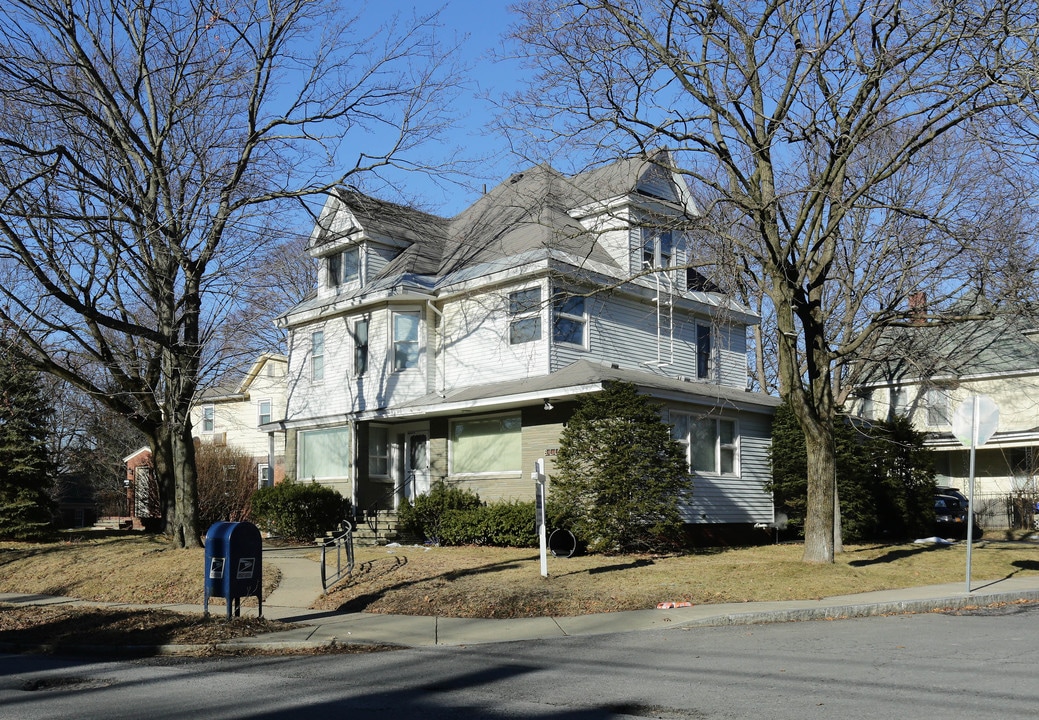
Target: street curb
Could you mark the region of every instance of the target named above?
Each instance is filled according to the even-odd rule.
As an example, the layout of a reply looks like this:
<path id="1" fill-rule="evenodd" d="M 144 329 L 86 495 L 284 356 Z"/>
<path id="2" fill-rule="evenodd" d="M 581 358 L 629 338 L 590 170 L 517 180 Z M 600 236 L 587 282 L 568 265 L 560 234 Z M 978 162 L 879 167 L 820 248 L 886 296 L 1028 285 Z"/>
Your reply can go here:
<path id="1" fill-rule="evenodd" d="M 909 600 L 828 606 L 824 607 L 733 613 L 705 618 L 676 622 L 676 626 L 682 628 L 763 624 L 827 620 L 837 620 L 903 614 L 917 614 L 974 607 L 985 607 L 1005 603 L 1022 602 L 1039 602 L 1039 591 L 1021 591 L 1015 592 L 994 593 L 977 596 L 952 596 L 922 600 Z"/>

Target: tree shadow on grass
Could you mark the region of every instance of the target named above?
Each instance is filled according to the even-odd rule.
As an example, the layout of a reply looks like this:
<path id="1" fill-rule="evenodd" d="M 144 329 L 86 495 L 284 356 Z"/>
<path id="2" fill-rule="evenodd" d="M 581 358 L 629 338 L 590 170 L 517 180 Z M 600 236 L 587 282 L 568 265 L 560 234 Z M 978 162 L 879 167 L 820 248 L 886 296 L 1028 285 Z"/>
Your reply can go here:
<path id="1" fill-rule="evenodd" d="M 406 580 L 348 599 L 335 608 L 337 613 L 348 613 L 363 612 L 389 594 L 402 589 L 421 584 L 433 582 L 437 580 L 452 581 L 463 577 L 495 572 L 522 567 L 523 563 L 538 559 L 535 555 L 528 558 L 521 558 L 488 564 L 466 569 L 446 571 L 438 575 Z M 402 560 L 398 559 L 395 565 L 387 570 L 384 574 L 395 572 L 408 563 L 405 555 Z M 341 589 L 348 589 L 350 584 L 344 584 Z"/>
<path id="2" fill-rule="evenodd" d="M 852 567 L 861 567 L 894 562 L 925 553 L 948 548 L 950 545 L 930 544 L 920 544 L 910 548 L 904 547 L 893 549 L 886 553 L 877 557 L 868 559 L 856 560 L 847 563 Z"/>

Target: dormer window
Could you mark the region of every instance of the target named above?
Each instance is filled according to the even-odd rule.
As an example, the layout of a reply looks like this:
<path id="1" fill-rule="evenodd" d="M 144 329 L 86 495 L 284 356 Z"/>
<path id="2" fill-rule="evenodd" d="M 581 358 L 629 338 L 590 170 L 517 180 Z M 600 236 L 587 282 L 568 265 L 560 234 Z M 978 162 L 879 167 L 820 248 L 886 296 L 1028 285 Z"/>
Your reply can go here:
<path id="1" fill-rule="evenodd" d="M 327 286 L 332 288 L 359 280 L 360 271 L 360 255 L 359 248 L 353 247 L 326 257 L 327 279 Z"/>
<path id="2" fill-rule="evenodd" d="M 643 242 L 643 267 L 650 268 L 665 268 L 671 266 L 674 252 L 674 236 L 670 230 L 662 230 L 651 228 L 643 228 L 642 232 Z"/>

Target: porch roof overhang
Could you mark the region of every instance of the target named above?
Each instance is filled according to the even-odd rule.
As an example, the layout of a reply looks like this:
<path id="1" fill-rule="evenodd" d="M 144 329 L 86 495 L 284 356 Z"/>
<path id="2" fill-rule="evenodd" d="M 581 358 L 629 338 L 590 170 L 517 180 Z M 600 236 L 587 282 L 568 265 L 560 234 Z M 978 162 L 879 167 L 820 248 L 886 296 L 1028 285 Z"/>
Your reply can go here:
<path id="1" fill-rule="evenodd" d="M 1039 428 L 1026 430 L 996 433 L 983 445 L 977 447 L 978 450 L 1004 449 L 1030 447 L 1039 447 Z M 967 451 L 970 447 L 964 445 L 950 433 L 934 433 L 925 438 L 925 446 L 931 450 L 948 452 L 960 450 Z"/>
<path id="2" fill-rule="evenodd" d="M 462 388 L 427 395 L 396 406 L 356 413 L 355 419 L 362 421 L 398 421 L 515 409 L 550 400 L 554 403 L 572 400 L 583 395 L 601 391 L 609 382 L 631 382 L 641 393 L 662 401 L 680 402 L 714 408 L 748 411 L 771 414 L 780 403 L 778 398 L 717 385 L 687 380 L 646 371 L 632 370 L 585 360 L 580 360 L 553 374 L 531 378 Z"/>

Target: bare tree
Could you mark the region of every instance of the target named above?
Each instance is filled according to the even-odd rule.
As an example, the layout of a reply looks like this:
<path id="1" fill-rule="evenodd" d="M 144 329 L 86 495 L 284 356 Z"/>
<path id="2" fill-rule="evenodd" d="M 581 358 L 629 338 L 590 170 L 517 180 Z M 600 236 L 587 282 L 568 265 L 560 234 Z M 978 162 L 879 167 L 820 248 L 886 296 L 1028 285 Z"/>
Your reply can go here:
<path id="1" fill-rule="evenodd" d="M 670 148 L 678 167 L 708 199 L 706 233 L 733 247 L 746 274 L 747 297 L 758 297 L 775 319 L 776 380 L 780 394 L 789 402 L 807 439 L 809 478 L 804 560 L 832 563 L 839 538 L 835 498 L 834 421 L 845 386 L 835 368 L 864 347 L 887 325 L 908 322 L 905 298 L 923 286 L 950 296 L 977 281 L 970 276 L 988 265 L 998 233 L 1011 229 L 996 221 L 1014 199 L 1011 182 L 1000 188 L 998 208 L 984 199 L 999 175 L 1012 177 L 1023 169 L 1008 158 L 1018 149 L 1009 139 L 1033 124 L 1038 13 L 1035 3 L 1011 0 L 977 3 L 883 0 L 844 3 L 833 0 L 730 2 L 723 0 L 527 0 L 516 35 L 536 69 L 528 95 L 517 98 L 525 127 L 542 143 L 587 151 L 595 158 Z"/>
<path id="2" fill-rule="evenodd" d="M 151 444 L 167 530 L 182 547 L 198 545 L 196 476 L 189 409 L 207 365 L 220 357 L 211 344 L 218 326 L 234 315 L 243 272 L 263 272 L 250 262 L 268 239 L 269 211 L 276 201 L 322 193 L 352 176 L 357 183 L 378 181 L 380 169 L 431 169 L 415 153 L 447 126 L 446 106 L 456 86 L 455 70 L 435 38 L 436 14 L 394 19 L 371 33 L 336 0 L 203 0 L 13 0 L 0 7 L 0 260 L 12 281 L 3 286 L 0 318 L 31 350 L 27 360 L 69 382 L 132 420 Z"/>

